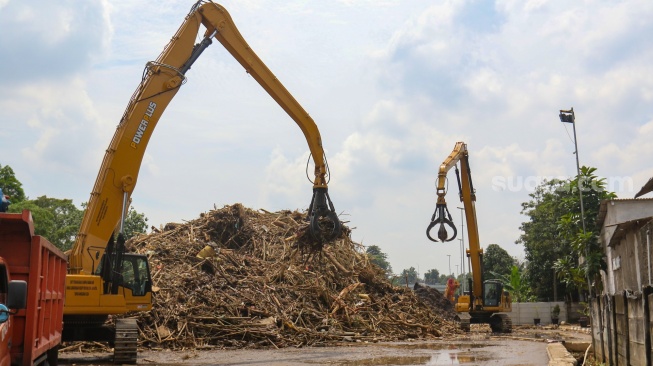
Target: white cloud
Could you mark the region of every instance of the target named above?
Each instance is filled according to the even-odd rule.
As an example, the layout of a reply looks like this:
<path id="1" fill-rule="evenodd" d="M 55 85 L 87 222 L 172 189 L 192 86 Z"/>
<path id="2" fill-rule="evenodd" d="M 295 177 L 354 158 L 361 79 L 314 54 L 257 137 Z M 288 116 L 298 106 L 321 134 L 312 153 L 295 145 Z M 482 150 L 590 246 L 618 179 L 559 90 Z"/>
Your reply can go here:
<path id="1" fill-rule="evenodd" d="M 424 233 L 434 208 L 436 170 L 458 140 L 469 143 L 482 244 L 497 243 L 516 256 L 524 255 L 521 247 L 512 243 L 519 237 L 520 209 L 536 177 L 570 176 L 576 172 L 571 126 L 559 123 L 557 110 L 574 106 L 581 164 L 598 167 L 599 176 L 632 178 L 636 191 L 653 174 L 641 158 L 651 155 L 653 80 L 651 22 L 653 3 L 645 0 L 573 2 L 552 0 L 478 2 L 468 1 L 396 1 L 278 2 L 262 0 L 228 1 L 224 4 L 251 47 L 318 123 L 333 177 L 328 188 L 337 210 L 355 227 L 353 238 L 382 247 L 396 271 L 411 267 L 447 269 L 447 255 L 458 256 L 458 243 L 430 244 Z M 190 8 L 188 2 L 171 0 L 156 4 L 128 1 L 34 3 L 0 0 L 0 77 L 1 164 L 14 167 L 29 196 L 47 195 L 86 201 L 105 150 L 146 62 L 155 58 L 176 31 Z M 189 79 L 163 116 L 145 156 L 133 205 L 147 215 L 152 225 L 192 218 L 213 207 L 239 202 L 257 209 L 308 208 L 312 188 L 305 175 L 308 146 L 298 127 L 216 42 L 189 71 Z M 522 189 L 493 189 L 494 177 L 521 179 Z M 453 171 L 450 177 L 450 208 L 457 207 Z M 56 16 L 42 18 L 43 9 Z"/>
<path id="2" fill-rule="evenodd" d="M 22 83 L 47 79 L 60 81 L 73 73 L 89 68 L 91 60 L 99 58 L 105 45 L 103 35 L 106 28 L 104 2 L 80 2 L 69 0 L 56 2 L 40 1 L 25 2 L 17 1 L 7 2 L 0 14 L 0 21 L 3 31 L 0 35 L 0 59 L 2 63 L 0 75 L 3 79 L 3 85 L 10 87 L 17 83 Z"/>

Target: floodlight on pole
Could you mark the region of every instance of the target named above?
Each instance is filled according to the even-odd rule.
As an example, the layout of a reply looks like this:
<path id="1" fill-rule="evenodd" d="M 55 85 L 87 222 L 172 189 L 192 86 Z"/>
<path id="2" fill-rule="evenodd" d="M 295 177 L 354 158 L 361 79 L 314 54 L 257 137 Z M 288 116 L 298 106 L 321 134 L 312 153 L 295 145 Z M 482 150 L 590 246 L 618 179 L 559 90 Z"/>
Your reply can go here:
<path id="1" fill-rule="evenodd" d="M 573 107 L 569 110 L 561 110 L 559 115 L 561 122 L 566 123 L 571 123 L 573 128 L 575 150 L 574 154 L 575 154 L 577 169 L 577 183 L 579 192 L 581 213 L 581 220 L 584 234 L 586 230 L 584 214 L 584 208 L 582 190 L 580 178 L 580 169 L 578 149 L 577 140 L 575 119 L 575 115 Z"/>
<path id="2" fill-rule="evenodd" d="M 576 164 L 577 168 L 577 186 L 579 193 L 581 214 L 581 218 L 583 233 L 584 235 L 586 232 L 586 228 L 584 214 L 584 209 L 582 189 L 581 182 L 580 169 L 578 149 L 577 140 L 575 119 L 575 115 L 573 107 L 569 110 L 560 110 L 559 118 L 561 122 L 566 123 L 571 123 L 573 128 L 574 140 Z M 589 276 L 589 271 L 586 271 L 588 286 L 588 291 L 590 299 L 591 299 L 592 294 L 590 277 Z M 587 244 L 585 247 L 585 255 L 587 261 L 589 257 L 589 249 Z"/>

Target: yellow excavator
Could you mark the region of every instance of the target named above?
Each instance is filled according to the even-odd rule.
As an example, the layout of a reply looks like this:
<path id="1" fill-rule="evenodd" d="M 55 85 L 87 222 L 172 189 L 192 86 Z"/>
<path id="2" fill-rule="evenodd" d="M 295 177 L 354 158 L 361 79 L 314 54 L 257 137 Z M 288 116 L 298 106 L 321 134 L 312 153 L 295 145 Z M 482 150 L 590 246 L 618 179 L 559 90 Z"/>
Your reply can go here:
<path id="1" fill-rule="evenodd" d="M 510 294 L 499 280 L 485 280 L 483 270 L 483 250 L 480 245 L 475 205 L 476 197 L 469 164 L 469 156 L 467 145 L 463 142 L 457 142 L 452 152 L 439 167 L 436 185 L 437 200 L 435 211 L 427 228 L 426 233 L 429 240 L 436 242 L 449 242 L 456 238 L 457 231 L 446 203 L 445 196 L 447 192 L 447 173 L 454 166 L 458 184 L 460 200 L 463 204 L 467 228 L 469 247 L 466 251 L 466 255 L 471 265 L 472 277 L 469 281 L 468 291 L 458 297 L 454 305 L 460 321 L 461 330 L 470 331 L 470 324 L 489 324 L 493 332 L 508 333 L 512 331 L 512 323 L 506 312 L 511 312 L 511 298 Z M 432 237 L 431 231 L 438 226 L 437 239 Z M 448 235 L 447 226 L 453 230 L 453 235 Z M 460 162 L 460 171 L 457 167 Z"/>
<path id="2" fill-rule="evenodd" d="M 315 165 L 312 196 L 307 217 L 310 232 L 318 242 L 330 241 L 340 234 L 341 225 L 328 192 L 328 168 L 319 131 L 314 121 L 252 50 L 240 34 L 227 10 L 220 5 L 209 1 L 198 1 L 192 7 L 181 26 L 155 62 L 147 62 L 141 81 L 129 102 L 105 155 L 86 209 L 76 241 L 69 255 L 69 269 L 66 280 L 63 341 L 109 341 L 114 347 L 114 363 L 135 363 L 137 354 L 138 328 L 134 319 L 119 319 L 112 325 L 107 321 L 110 316 L 135 311 L 146 311 L 152 308 L 152 283 L 147 257 L 125 252 L 123 227 L 131 196 L 136 184 L 145 149 L 164 110 L 186 80 L 186 74 L 201 54 L 216 38 L 224 47 L 290 116 L 302 130 L 306 139 Z M 201 25 L 205 28 L 203 40 L 194 44 Z"/>

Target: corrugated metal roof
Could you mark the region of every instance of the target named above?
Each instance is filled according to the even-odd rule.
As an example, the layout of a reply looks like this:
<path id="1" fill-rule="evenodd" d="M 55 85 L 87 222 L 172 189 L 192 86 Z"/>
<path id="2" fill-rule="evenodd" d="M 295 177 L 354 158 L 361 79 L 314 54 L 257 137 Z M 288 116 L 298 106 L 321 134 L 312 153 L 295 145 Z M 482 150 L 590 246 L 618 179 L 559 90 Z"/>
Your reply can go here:
<path id="1" fill-rule="evenodd" d="M 652 218 L 645 219 L 633 220 L 621 223 L 616 226 L 607 244 L 608 246 L 613 247 L 626 235 L 626 233 L 633 230 L 644 226 L 650 222 Z"/>
<path id="2" fill-rule="evenodd" d="M 643 195 L 653 191 L 653 177 L 647 181 L 647 182 L 634 197 L 635 198 L 637 198 Z"/>
<path id="3" fill-rule="evenodd" d="M 602 201 L 602 202 L 617 201 L 642 201 L 653 200 L 653 197 L 649 198 L 618 198 L 607 200 Z"/>

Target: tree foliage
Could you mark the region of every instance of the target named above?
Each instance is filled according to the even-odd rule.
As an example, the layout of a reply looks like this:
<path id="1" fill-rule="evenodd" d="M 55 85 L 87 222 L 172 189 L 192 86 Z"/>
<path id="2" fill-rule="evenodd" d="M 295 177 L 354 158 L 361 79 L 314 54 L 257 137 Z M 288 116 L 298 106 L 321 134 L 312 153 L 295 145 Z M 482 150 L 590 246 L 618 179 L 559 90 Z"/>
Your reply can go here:
<path id="1" fill-rule="evenodd" d="M 22 183 L 16 178 L 13 169 L 7 165 L 3 167 L 0 163 L 0 187 L 5 195 L 11 196 L 10 200 L 12 203 L 16 203 L 21 202 L 26 199 L 24 191 L 22 187 Z"/>
<path id="2" fill-rule="evenodd" d="M 436 269 L 431 269 L 424 274 L 424 280 L 426 284 L 435 284 L 439 283 L 440 275 L 439 271 Z"/>
<path id="3" fill-rule="evenodd" d="M 0 186 L 5 194 L 10 195 L 12 203 L 9 207 L 8 212 L 18 213 L 26 209 L 31 211 L 34 224 L 35 234 L 43 236 L 62 251 L 71 249 L 81 225 L 84 211 L 76 207 L 71 199 L 63 199 L 41 196 L 33 200 L 27 199 L 22 188 L 22 183 L 16 178 L 11 166 L 0 166 Z M 136 234 L 146 232 L 148 220 L 143 213 L 139 213 L 131 207 L 125 220 L 124 230 L 127 240 Z M 87 204 L 82 204 L 83 208 Z"/>
<path id="4" fill-rule="evenodd" d="M 417 270 L 413 267 L 408 268 L 410 269 L 405 269 L 397 276 L 393 278 L 393 284 L 397 285 L 401 285 L 412 284 L 421 281 L 418 276 Z"/>
<path id="5" fill-rule="evenodd" d="M 148 220 L 143 213 L 139 213 L 132 207 L 130 207 L 127 216 L 126 216 L 123 230 L 124 230 L 125 239 L 131 238 L 138 234 L 146 233 Z"/>
<path id="6" fill-rule="evenodd" d="M 571 255 L 557 259 L 558 277 L 564 280 L 578 278 L 577 269 L 580 269 L 588 281 L 582 284 L 577 281 L 574 282 L 576 288 L 584 291 L 588 289 L 588 285 L 595 287 L 594 291 L 601 290 L 600 271 L 607 268 L 604 258 L 603 251 L 598 240 L 601 228 L 597 219 L 599 214 L 601 201 L 616 198 L 616 193 L 607 191 L 605 178 L 600 178 L 595 174 L 596 168 L 582 166 L 580 174 L 569 183 L 571 195 L 567 196 L 564 201 L 567 211 L 560 220 L 560 226 L 561 232 L 571 247 Z M 571 263 L 576 258 L 583 258 L 581 267 L 564 266 L 565 261 Z M 579 188 L 582 195 L 584 216 L 581 216 L 581 201 L 579 193 Z"/>
<path id="7" fill-rule="evenodd" d="M 555 286 L 570 299 L 578 299 L 580 294 L 587 289 L 587 274 L 594 278 L 604 265 L 602 252 L 597 239 L 599 231 L 597 220 L 601 200 L 614 198 L 615 194 L 605 189 L 605 179 L 598 178 L 595 174 L 596 168 L 582 167 L 579 176 L 565 180 L 552 180 L 543 182 L 530 194 L 531 200 L 522 204 L 522 213 L 530 219 L 520 226 L 522 234 L 517 242 L 524 245 L 528 267 L 526 273 L 526 279 L 531 285 L 535 296 L 540 299 L 553 299 Z M 579 191 L 579 180 L 583 196 L 584 220 L 587 229 L 583 232 Z M 582 266 L 577 266 L 581 257 L 587 258 Z M 578 281 L 582 276 L 586 281 Z"/>
<path id="8" fill-rule="evenodd" d="M 34 221 L 35 234 L 43 236 L 56 246 L 63 251 L 69 250 L 74 242 L 75 238 L 80 226 L 83 212 L 75 206 L 71 199 L 62 199 L 50 198 L 46 196 L 41 196 L 34 200 L 26 200 L 10 205 L 9 212 L 20 212 L 25 209 L 30 210 Z"/>
<path id="9" fill-rule="evenodd" d="M 533 295 L 530 285 L 524 275 L 522 266 L 513 265 L 510 269 L 508 274 L 495 274 L 497 279 L 501 280 L 504 286 L 511 294 L 513 302 L 524 302 L 535 301 L 536 299 Z"/>
<path id="10" fill-rule="evenodd" d="M 380 246 L 372 245 L 366 248 L 366 253 L 370 259 L 370 261 L 378 266 L 384 270 L 388 274 L 392 274 L 392 268 L 390 264 L 387 259 L 387 254 L 381 251 Z"/>
<path id="11" fill-rule="evenodd" d="M 522 209 L 521 213 L 529 217 L 529 221 L 523 223 L 520 227 L 522 234 L 517 242 L 524 245 L 526 259 L 528 263 L 528 270 L 525 276 L 526 281 L 531 284 L 533 292 L 536 297 L 544 299 L 553 298 L 554 274 L 552 268 L 555 261 L 559 258 L 570 254 L 569 246 L 560 234 L 559 223 L 566 210 L 563 204 L 563 198 L 568 194 L 565 190 L 566 182 L 561 180 L 550 180 L 542 183 L 530 194 L 531 200 L 522 204 Z"/>
<path id="12" fill-rule="evenodd" d="M 515 264 L 515 259 L 509 255 L 507 251 L 497 244 L 491 244 L 484 250 L 483 259 L 483 271 L 485 280 L 498 278 L 497 276 L 509 275 L 511 273 L 511 269 Z"/>

